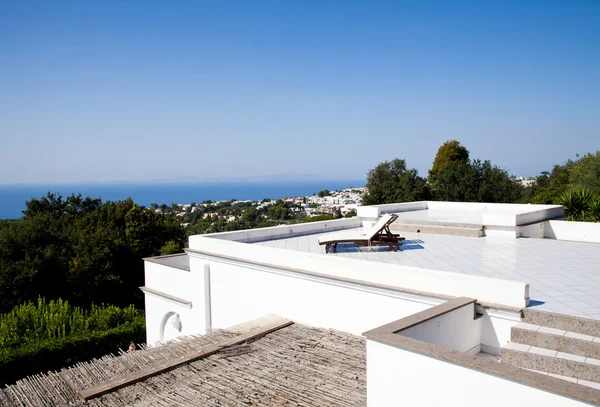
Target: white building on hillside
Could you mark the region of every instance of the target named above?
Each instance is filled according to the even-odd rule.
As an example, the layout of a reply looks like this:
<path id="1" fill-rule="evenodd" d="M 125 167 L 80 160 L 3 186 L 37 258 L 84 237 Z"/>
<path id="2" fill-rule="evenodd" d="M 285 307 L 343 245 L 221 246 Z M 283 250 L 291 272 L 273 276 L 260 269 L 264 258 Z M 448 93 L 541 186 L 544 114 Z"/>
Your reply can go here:
<path id="1" fill-rule="evenodd" d="M 186 254 L 145 259 L 145 293 L 148 344 L 157 345 L 184 335 L 209 334 L 273 314 L 300 325 L 315 327 L 314 335 L 339 331 L 357 340 L 336 341 L 328 357 L 345 354 L 344 343 L 352 344 L 352 355 L 364 342 L 366 349 L 366 391 L 339 390 L 351 394 L 353 403 L 362 398 L 368 407 L 403 405 L 408 406 L 578 406 L 600 404 L 600 224 L 565 221 L 562 206 L 436 202 L 416 202 L 399 204 L 359 207 L 355 218 L 204 235 L 191 236 Z M 369 229 L 384 213 L 398 215 L 390 230 L 406 237 L 398 252 L 384 246 L 358 246 L 352 243 L 340 244 L 328 254 L 318 240 L 324 234 L 370 233 Z M 360 368 L 349 363 L 332 374 L 352 377 L 352 369 Z M 315 398 L 320 389 L 326 384 L 314 384 Z M 334 389 L 325 390 L 328 395 L 336 394 Z"/>

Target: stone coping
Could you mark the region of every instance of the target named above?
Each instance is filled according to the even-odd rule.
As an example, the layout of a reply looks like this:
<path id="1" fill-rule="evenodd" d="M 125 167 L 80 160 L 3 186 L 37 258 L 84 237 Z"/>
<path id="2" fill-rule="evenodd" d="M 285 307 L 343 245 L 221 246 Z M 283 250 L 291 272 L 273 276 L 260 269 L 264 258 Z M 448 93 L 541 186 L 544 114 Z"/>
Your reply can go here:
<path id="1" fill-rule="evenodd" d="M 362 334 L 370 339 L 375 336 L 388 333 L 397 334 L 404 330 L 450 312 L 467 305 L 476 303 L 476 299 L 465 297 L 458 297 L 450 300 L 444 303 L 408 316 L 399 320 L 387 324 L 366 332 Z"/>
<path id="2" fill-rule="evenodd" d="M 522 369 L 509 364 L 490 360 L 449 349 L 402 335 L 397 333 L 403 330 L 477 301 L 471 298 L 461 297 L 423 311 L 363 333 L 367 339 L 415 353 L 495 376 L 552 393 L 600 406 L 600 390 Z"/>

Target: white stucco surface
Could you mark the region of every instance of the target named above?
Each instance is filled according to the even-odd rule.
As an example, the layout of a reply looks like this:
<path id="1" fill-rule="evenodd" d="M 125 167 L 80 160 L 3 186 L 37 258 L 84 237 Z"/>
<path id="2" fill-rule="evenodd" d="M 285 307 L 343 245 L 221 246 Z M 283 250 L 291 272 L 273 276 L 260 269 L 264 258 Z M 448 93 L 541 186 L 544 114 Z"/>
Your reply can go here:
<path id="1" fill-rule="evenodd" d="M 449 349 L 471 354 L 476 354 L 480 352 L 481 339 L 482 335 L 482 318 L 474 319 L 475 311 L 475 303 L 470 304 L 438 316 L 401 331 L 397 334 L 426 342 Z"/>
<path id="2" fill-rule="evenodd" d="M 574 222 L 554 220 L 544 222 L 543 227 L 544 237 L 552 239 L 571 241 L 575 241 L 595 243 L 600 243 L 600 223 L 582 222 Z"/>
<path id="3" fill-rule="evenodd" d="M 552 393 L 495 376 L 384 344 L 367 340 L 367 406 L 372 407 L 387 407 L 394 405 L 432 407 L 445 406 L 478 407 L 535 406 L 560 407 L 583 406 L 587 404 Z"/>
<path id="4" fill-rule="evenodd" d="M 145 287 L 158 292 L 174 297 L 178 300 L 173 300 L 154 293 L 145 293 L 146 333 L 146 342 L 151 345 L 155 345 L 157 341 L 165 341 L 181 335 L 198 334 L 204 334 L 206 326 L 204 314 L 204 281 L 202 269 L 196 273 L 147 261 L 145 261 Z M 171 318 L 175 315 L 179 315 L 181 322 L 180 330 L 174 329 Z M 191 303 L 191 307 L 178 301 L 182 300 Z"/>
<path id="5" fill-rule="evenodd" d="M 399 221 L 410 223 L 417 223 L 421 221 L 432 222 L 448 223 L 483 225 L 483 209 L 475 208 L 472 210 L 426 210 L 421 210 L 402 212 L 397 213 Z"/>
<path id="6" fill-rule="evenodd" d="M 191 236 L 189 241 L 190 249 L 205 253 L 210 256 L 236 258 L 241 262 L 249 264 L 256 263 L 264 264 L 277 268 L 288 268 L 321 274 L 329 278 L 350 279 L 367 283 L 389 286 L 399 290 L 433 294 L 444 297 L 466 297 L 475 298 L 484 303 L 499 304 L 505 307 L 525 308 L 529 299 L 527 283 L 459 273 L 452 273 L 420 267 L 408 266 L 397 263 L 387 264 L 383 262 L 376 263 L 368 261 L 358 253 L 357 261 L 351 257 L 347 258 L 320 254 L 322 249 L 317 243 L 312 241 L 314 234 L 297 237 L 309 239 L 299 241 L 316 245 L 317 253 L 306 253 L 306 251 L 292 251 L 266 245 L 241 243 L 200 236 Z M 287 239 L 272 241 L 277 244 Z"/>
<path id="7" fill-rule="evenodd" d="M 396 319 L 404 317 L 431 307 L 439 302 L 416 298 L 411 299 L 366 289 L 355 288 L 326 281 L 308 278 L 296 273 L 279 273 L 257 268 L 247 268 L 240 265 L 210 261 L 211 273 L 212 321 L 213 329 L 224 328 L 258 318 L 266 314 L 275 314 L 302 324 L 339 330 L 359 335 L 363 332 Z"/>
<path id="8" fill-rule="evenodd" d="M 600 244 L 575 242 L 546 239 L 495 239 L 411 233 L 402 233 L 407 238 L 405 245 L 396 253 L 385 247 L 359 247 L 353 244 L 340 244 L 336 253 L 325 254 L 324 247 L 318 245 L 318 235 L 309 235 L 256 243 L 265 246 L 312 253 L 319 253 L 325 256 L 365 260 L 381 263 L 402 265 L 477 276 L 482 276 L 526 282 L 530 284 L 529 295 L 532 301 L 531 305 L 543 310 L 600 320 Z"/>

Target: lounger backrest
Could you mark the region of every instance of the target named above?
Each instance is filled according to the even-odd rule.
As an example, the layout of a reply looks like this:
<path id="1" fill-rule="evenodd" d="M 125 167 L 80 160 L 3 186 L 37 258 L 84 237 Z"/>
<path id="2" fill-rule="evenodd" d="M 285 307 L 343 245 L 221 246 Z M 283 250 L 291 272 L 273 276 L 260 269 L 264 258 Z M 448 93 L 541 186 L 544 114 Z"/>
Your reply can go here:
<path id="1" fill-rule="evenodd" d="M 374 237 L 380 232 L 390 223 L 398 217 L 395 215 L 386 214 L 381 217 L 377 223 L 365 232 L 365 237 L 369 238 L 367 239 L 371 239 Z"/>

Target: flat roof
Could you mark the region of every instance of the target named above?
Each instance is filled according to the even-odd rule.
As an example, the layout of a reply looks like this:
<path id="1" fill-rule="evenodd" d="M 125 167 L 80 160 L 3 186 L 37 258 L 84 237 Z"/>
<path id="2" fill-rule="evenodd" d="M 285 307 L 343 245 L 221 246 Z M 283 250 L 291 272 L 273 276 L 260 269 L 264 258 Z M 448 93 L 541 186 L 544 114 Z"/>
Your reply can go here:
<path id="1" fill-rule="evenodd" d="M 253 243 L 264 246 L 354 259 L 403 265 L 450 272 L 525 282 L 530 284 L 530 306 L 544 311 L 600 320 L 600 244 L 528 238 L 511 239 L 507 238 L 482 238 L 401 232 L 407 239 L 397 253 L 386 247 L 359 247 L 353 244 L 338 244 L 336 253 L 325 254 L 324 246 L 318 245 L 318 237 L 325 234 L 314 234 L 269 240 Z M 362 230 L 358 228 L 346 230 Z"/>

